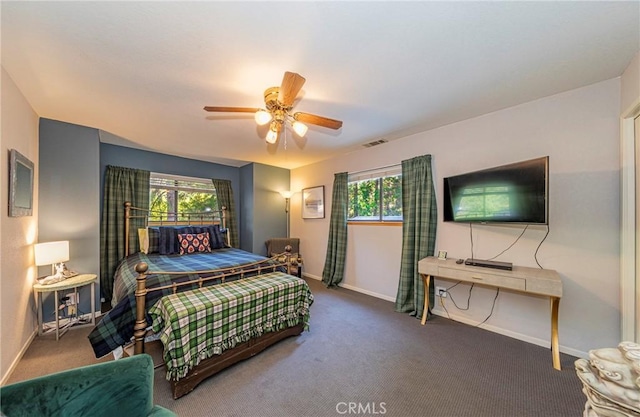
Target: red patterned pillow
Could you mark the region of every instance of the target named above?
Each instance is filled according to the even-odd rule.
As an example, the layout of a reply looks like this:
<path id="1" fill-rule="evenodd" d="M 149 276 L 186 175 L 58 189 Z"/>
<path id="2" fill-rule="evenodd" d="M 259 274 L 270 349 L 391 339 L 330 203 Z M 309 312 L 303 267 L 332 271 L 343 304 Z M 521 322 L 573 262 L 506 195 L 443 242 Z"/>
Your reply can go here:
<path id="1" fill-rule="evenodd" d="M 178 234 L 179 246 L 180 246 L 179 255 L 188 254 L 199 252 L 211 252 L 210 243 L 210 238 L 209 233 L 199 233 L 197 234 Z"/>

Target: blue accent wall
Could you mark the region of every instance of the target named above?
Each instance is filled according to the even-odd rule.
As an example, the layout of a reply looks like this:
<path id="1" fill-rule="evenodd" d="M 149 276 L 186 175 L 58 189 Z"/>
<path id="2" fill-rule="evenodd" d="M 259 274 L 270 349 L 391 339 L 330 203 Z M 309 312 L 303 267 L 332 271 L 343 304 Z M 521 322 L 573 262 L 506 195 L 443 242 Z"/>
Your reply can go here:
<path id="1" fill-rule="evenodd" d="M 285 210 L 285 200 L 280 193 L 280 191 L 290 190 L 290 171 L 286 169 L 255 163 L 254 168 L 253 207 L 254 212 L 253 219 L 254 226 L 253 241 L 253 252 L 266 255 L 266 248 L 265 241 L 274 237 L 286 237 L 287 227 L 287 214 Z"/>
<path id="2" fill-rule="evenodd" d="M 241 178 L 242 200 L 245 204 L 240 212 L 245 226 L 242 230 L 242 249 L 259 254 L 266 255 L 266 248 L 265 243 L 269 238 L 286 236 L 287 226 L 287 219 L 285 209 L 285 199 L 281 196 L 280 191 L 289 190 L 290 184 L 290 170 L 257 163 L 254 163 L 240 168 Z"/>
<path id="3" fill-rule="evenodd" d="M 66 266 L 79 273 L 93 273 L 99 276 L 100 262 L 100 249 L 99 245 L 100 227 L 99 207 L 101 198 L 99 183 L 99 137 L 97 129 L 41 118 L 39 125 L 39 179 L 38 242 L 69 240 L 69 260 Z M 47 293 L 43 311 L 44 322 L 55 320 L 55 308 L 52 293 Z M 79 313 L 90 313 L 90 286 L 80 288 L 80 298 Z M 51 274 L 51 266 L 39 267 L 38 276 L 45 276 Z M 96 298 L 99 302 L 99 283 L 96 292 Z"/>
<path id="4" fill-rule="evenodd" d="M 240 235 L 240 239 L 241 243 L 240 248 L 246 251 L 252 252 L 253 248 L 253 227 L 254 223 L 253 210 L 254 205 L 253 190 L 254 183 L 253 178 L 254 174 L 254 164 L 249 164 L 240 168 L 241 199 L 243 203 L 243 205 L 239 211 L 239 216 L 240 220 L 245 227 L 241 228 Z"/>

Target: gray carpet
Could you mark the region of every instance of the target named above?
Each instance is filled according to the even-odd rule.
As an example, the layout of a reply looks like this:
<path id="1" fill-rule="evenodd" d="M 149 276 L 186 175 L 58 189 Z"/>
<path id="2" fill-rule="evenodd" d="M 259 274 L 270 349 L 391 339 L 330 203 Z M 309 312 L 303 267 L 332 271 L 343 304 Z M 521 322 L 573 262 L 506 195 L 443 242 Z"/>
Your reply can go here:
<path id="1" fill-rule="evenodd" d="M 251 359 L 240 363 L 203 382 L 192 393 L 173 401 L 163 369 L 157 369 L 155 379 L 155 402 L 183 416 L 321 416 L 362 415 L 458 417 L 469 416 L 581 416 L 585 399 L 574 370 L 574 357 L 561 354 L 562 372 L 552 369 L 550 350 L 439 317 L 429 321 L 424 328 L 416 318 L 394 312 L 392 303 L 344 289 L 326 289 L 319 281 L 308 280 L 315 297 L 311 312 L 311 329 L 300 336 L 284 340 Z M 80 329 L 71 331 L 56 344 L 70 343 L 64 365 L 73 367 L 96 362 L 79 351 L 91 354 L 90 345 L 83 338 L 90 330 Z M 24 369 L 38 370 L 34 362 L 55 363 L 59 360 L 50 355 L 43 359 L 44 351 L 54 355 L 54 349 L 41 348 L 44 337 L 36 339 L 12 376 L 10 382 L 35 376 Z"/>

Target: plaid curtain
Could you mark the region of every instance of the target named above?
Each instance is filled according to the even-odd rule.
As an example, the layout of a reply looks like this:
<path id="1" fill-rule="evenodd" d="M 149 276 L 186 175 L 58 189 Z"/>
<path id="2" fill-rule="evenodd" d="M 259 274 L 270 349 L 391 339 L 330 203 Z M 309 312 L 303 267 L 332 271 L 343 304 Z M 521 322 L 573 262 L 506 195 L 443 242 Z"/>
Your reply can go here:
<path id="1" fill-rule="evenodd" d="M 403 213 L 403 237 L 401 267 L 395 306 L 395 311 L 408 313 L 422 319 L 425 292 L 424 285 L 418 271 L 418 260 L 434 254 L 437 223 L 437 208 L 431 166 L 431 155 L 425 155 L 402 161 L 402 191 Z M 430 305 L 433 305 L 434 300 L 433 279 L 428 290 Z"/>
<path id="2" fill-rule="evenodd" d="M 348 192 L 348 172 L 335 173 L 333 188 L 331 216 L 326 258 L 322 276 L 322 281 L 327 287 L 336 286 L 343 280 L 344 276 L 347 241 Z"/>
<path id="3" fill-rule="evenodd" d="M 112 296 L 114 272 L 119 262 L 126 256 L 125 249 L 125 242 L 123 238 L 124 230 L 124 203 L 128 201 L 135 207 L 148 210 L 149 206 L 149 182 L 150 172 L 136 169 L 111 166 L 107 166 L 105 174 L 103 198 L 103 206 L 101 224 L 101 258 L 100 277 L 101 295 L 107 303 L 111 301 Z M 146 218 L 135 218 L 130 220 L 129 239 L 131 253 L 139 251 L 137 228 L 146 226 Z"/>
<path id="4" fill-rule="evenodd" d="M 231 182 L 230 180 L 216 179 L 212 179 L 217 195 L 218 204 L 220 210 L 224 205 L 226 208 L 226 223 L 227 231 L 230 242 L 230 247 L 239 248 L 239 241 L 237 223 L 235 209 L 234 197 Z"/>

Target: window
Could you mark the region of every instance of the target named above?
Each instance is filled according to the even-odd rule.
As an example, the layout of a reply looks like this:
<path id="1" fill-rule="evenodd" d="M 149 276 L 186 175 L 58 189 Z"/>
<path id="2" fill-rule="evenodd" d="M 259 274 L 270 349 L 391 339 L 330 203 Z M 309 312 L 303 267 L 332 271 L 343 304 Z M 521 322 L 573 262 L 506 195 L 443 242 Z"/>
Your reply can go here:
<path id="1" fill-rule="evenodd" d="M 166 174 L 150 173 L 150 193 L 149 208 L 151 213 L 149 218 L 150 222 L 161 222 L 165 221 L 179 222 L 195 219 L 187 213 L 197 213 L 212 212 L 210 219 L 219 217 L 217 197 L 212 180 L 208 179 L 186 177 Z M 178 213 L 177 217 L 174 213 Z"/>
<path id="2" fill-rule="evenodd" d="M 402 221 L 401 165 L 396 165 L 391 167 L 350 174 L 348 185 L 348 221 L 355 222 L 359 221 L 370 222 L 398 222 Z"/>

